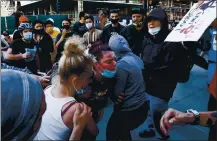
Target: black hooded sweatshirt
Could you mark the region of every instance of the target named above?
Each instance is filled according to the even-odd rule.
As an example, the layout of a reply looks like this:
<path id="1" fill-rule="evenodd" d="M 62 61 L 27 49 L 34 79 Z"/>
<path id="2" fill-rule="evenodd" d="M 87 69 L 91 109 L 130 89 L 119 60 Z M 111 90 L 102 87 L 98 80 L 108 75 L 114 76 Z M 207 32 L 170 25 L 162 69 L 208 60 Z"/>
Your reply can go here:
<path id="1" fill-rule="evenodd" d="M 164 41 L 168 34 L 169 34 L 168 23 L 167 15 L 166 15 L 165 11 L 160 8 L 155 8 L 157 9 L 152 10 L 148 18 L 152 18 L 157 19 L 161 22 L 161 28 L 160 32 L 156 35 L 155 34 L 155 39 L 152 35 L 148 34 L 144 39 L 143 44 L 142 55 L 142 59 L 144 63 L 144 71 L 143 73 L 144 79 L 146 86 L 146 92 L 151 95 L 167 100 L 169 100 L 172 96 L 177 84 L 177 77 L 176 77 L 179 73 L 180 67 L 179 65 L 182 60 L 182 53 L 184 50 L 181 43 L 165 42 Z"/>

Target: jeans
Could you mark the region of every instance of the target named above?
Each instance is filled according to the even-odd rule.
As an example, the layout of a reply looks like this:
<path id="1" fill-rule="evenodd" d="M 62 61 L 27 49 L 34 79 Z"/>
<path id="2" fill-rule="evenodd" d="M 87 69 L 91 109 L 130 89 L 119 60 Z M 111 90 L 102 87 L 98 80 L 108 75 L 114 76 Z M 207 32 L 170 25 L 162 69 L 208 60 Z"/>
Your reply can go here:
<path id="1" fill-rule="evenodd" d="M 163 133 L 160 128 L 160 120 L 165 111 L 168 109 L 168 103 L 169 101 L 163 99 L 147 94 L 148 96 L 149 101 L 150 99 L 150 114 L 148 118 L 149 119 L 148 121 L 148 125 L 152 124 L 153 123 L 155 130 L 156 136 L 161 138 L 165 138 L 166 137 Z"/>
<path id="2" fill-rule="evenodd" d="M 106 131 L 106 140 L 132 140 L 131 136 L 130 131 L 135 129 L 139 126 L 146 120 L 148 111 L 148 102 L 146 102 L 140 107 L 132 111 L 119 111 L 114 109 L 114 110 L 109 120 Z"/>

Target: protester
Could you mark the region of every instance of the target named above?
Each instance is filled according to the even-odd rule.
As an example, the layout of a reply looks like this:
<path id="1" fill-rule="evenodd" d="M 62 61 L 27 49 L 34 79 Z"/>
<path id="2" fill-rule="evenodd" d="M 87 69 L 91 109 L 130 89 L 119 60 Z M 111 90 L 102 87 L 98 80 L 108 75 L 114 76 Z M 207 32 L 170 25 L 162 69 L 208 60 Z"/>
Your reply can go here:
<path id="1" fill-rule="evenodd" d="M 43 72 L 48 72 L 52 67 L 51 57 L 50 53 L 52 53 L 54 48 L 53 45 L 53 41 L 51 37 L 45 32 L 43 22 L 39 20 L 36 20 L 34 23 L 34 34 L 33 38 L 37 45 L 38 50 L 38 54 L 40 62 L 40 71 Z"/>
<path id="2" fill-rule="evenodd" d="M 12 43 L 13 39 L 10 35 L 8 31 L 4 31 L 3 34 L 5 41 L 10 45 Z"/>
<path id="3" fill-rule="evenodd" d="M 8 43 L 5 39 L 4 36 L 1 35 L 0 37 L 1 41 L 1 50 L 4 48 L 5 49 L 9 48 L 10 45 Z"/>
<path id="4" fill-rule="evenodd" d="M 74 33 L 75 32 L 71 31 L 70 27 L 71 25 L 71 21 L 68 19 L 66 19 L 62 21 L 62 33 L 60 33 L 57 37 L 56 42 L 57 54 L 55 59 L 55 63 L 56 61 L 57 63 L 62 55 L 62 53 L 64 49 L 64 45 L 66 41 L 70 36 L 71 38 Z"/>
<path id="5" fill-rule="evenodd" d="M 84 46 L 80 42 L 77 37 L 73 37 L 69 39 L 65 43 L 63 55 L 59 62 L 59 68 L 58 70 L 59 74 L 59 78 L 57 83 L 48 87 L 45 91 L 46 102 L 48 107 L 43 116 L 41 126 L 38 133 L 34 139 L 35 140 L 69 140 L 70 136 L 70 133 L 72 133 L 73 125 L 73 117 L 76 106 L 80 104 L 74 99 L 84 93 L 87 86 L 92 75 L 92 59 L 84 54 Z M 90 133 L 96 136 L 98 133 L 98 129 L 95 123 L 91 116 L 86 127 Z"/>
<path id="6" fill-rule="evenodd" d="M 133 54 L 126 40 L 122 36 L 118 35 L 113 35 L 109 41 L 109 47 L 115 52 L 117 59 L 117 65 L 115 77 L 116 78 L 116 82 L 114 87 L 114 91 L 111 97 L 114 101 L 124 92 L 124 97 L 122 102 L 120 104 L 114 105 L 114 110 L 108 122 L 106 133 L 106 140 L 132 140 L 131 136 L 130 131 L 133 130 L 142 124 L 145 120 L 147 116 L 148 110 L 148 104 L 146 96 L 144 83 L 142 75 L 142 69 L 144 68 L 142 60 L 137 56 Z"/>
<path id="7" fill-rule="evenodd" d="M 94 24 L 94 20 L 93 16 L 86 16 L 85 18 L 85 22 L 86 28 L 89 30 L 83 35 L 84 41 L 85 39 L 85 44 L 89 45 L 97 41 L 98 40 L 100 35 L 102 31 L 97 29 L 95 29 Z"/>
<path id="8" fill-rule="evenodd" d="M 35 78 L 25 73 L 12 70 L 1 70 L 1 81 L 2 87 L 1 91 L 2 107 L 2 111 L 1 127 L 2 129 L 1 136 L 3 140 L 33 140 L 38 131 L 38 129 L 40 126 L 41 118 L 45 111 L 47 106 L 46 106 L 44 94 L 42 88 L 38 82 Z M 89 120 L 91 116 L 91 110 L 86 104 L 80 104 L 75 108 L 75 112 L 73 117 L 73 121 L 74 125 L 72 133 L 69 140 L 80 140 L 84 128 Z M 22 112 L 22 105 L 25 103 L 26 107 Z M 29 91 L 26 91 L 22 85 L 25 85 Z M 14 86 L 10 86 L 11 82 L 13 82 Z M 18 125 L 15 123 L 19 123 Z M 7 88 L 10 87 L 10 89 Z"/>
<path id="9" fill-rule="evenodd" d="M 87 31 L 87 29 L 85 25 L 85 13 L 84 12 L 80 12 L 79 15 L 79 21 L 76 22 L 73 26 L 73 32 L 81 37 L 83 37 L 83 36 Z"/>
<path id="10" fill-rule="evenodd" d="M 114 85 L 114 79 L 116 67 L 115 55 L 113 51 L 109 48 L 107 44 L 104 44 L 100 42 L 95 42 L 97 43 L 92 44 L 88 53 L 94 56 L 94 62 L 93 66 L 94 74 L 92 78 L 92 82 L 88 85 L 91 87 L 91 92 L 89 98 L 83 100 L 91 107 L 93 112 L 93 116 L 96 122 L 98 122 L 102 117 L 104 112 L 103 109 L 107 104 L 108 98 L 110 97 L 112 86 L 113 83 Z"/>
<path id="11" fill-rule="evenodd" d="M 138 56 L 142 55 L 141 54 L 142 49 L 142 45 L 144 37 L 148 32 L 147 33 L 147 28 L 144 22 L 145 20 L 145 14 L 144 9 L 140 8 L 132 8 L 132 18 L 133 24 L 129 25 L 124 28 L 123 29 L 120 33 L 120 35 L 122 35 L 128 41 L 129 45 L 132 50 L 132 52 Z"/>
<path id="12" fill-rule="evenodd" d="M 103 30 L 103 29 L 105 26 L 107 22 L 107 13 L 102 10 L 100 10 L 98 14 L 99 18 L 99 23 L 96 23 L 95 26 L 96 29 Z"/>
<path id="13" fill-rule="evenodd" d="M 100 41 L 105 42 L 103 43 L 108 43 L 111 36 L 114 35 L 119 34 L 124 27 L 125 26 L 122 26 L 119 22 L 120 19 L 119 12 L 117 9 L 114 9 L 110 11 L 110 16 L 111 24 L 106 25 L 103 29 L 102 34 L 100 36 Z"/>
<path id="14" fill-rule="evenodd" d="M 44 24 L 46 33 L 48 33 L 50 35 L 54 42 L 56 41 L 57 36 L 60 32 L 60 30 L 59 29 L 54 27 L 54 23 L 53 19 L 49 18 L 49 20 L 48 18 Z"/>
<path id="15" fill-rule="evenodd" d="M 18 26 L 22 23 L 27 23 L 30 22 L 29 19 L 26 16 L 22 15 L 19 17 L 19 25 Z M 20 39 L 22 38 L 20 31 L 18 29 L 15 30 L 13 34 L 13 40 Z M 19 28 L 19 27 L 18 27 Z"/>
<path id="16" fill-rule="evenodd" d="M 163 133 L 167 136 L 168 134 L 168 129 L 172 129 L 172 125 L 186 124 L 199 125 L 207 127 L 211 127 L 216 128 L 217 124 L 217 111 L 203 112 L 197 112 L 196 110 L 190 109 L 185 113 L 179 111 L 174 109 L 170 109 L 166 111 L 166 112 L 162 117 L 160 123 L 161 129 Z M 216 132 L 211 136 L 213 137 L 209 136 L 209 141 L 213 141 L 216 140 Z"/>
<path id="17" fill-rule="evenodd" d="M 55 45 L 57 36 L 61 33 L 60 32 L 59 28 L 54 27 L 54 23 L 53 19 L 50 18 L 48 19 L 47 20 L 44 24 L 46 33 L 48 33 L 51 37 L 53 40 L 53 42 L 54 46 L 53 44 L 54 50 L 51 54 L 51 59 L 52 63 L 54 63 L 57 52 Z"/>
<path id="18" fill-rule="evenodd" d="M 1 92 L 1 104 L 2 108 L 1 113 L 2 113 L 1 126 L 2 131 L 1 136 L 3 140 L 24 140 L 33 139 L 34 135 L 37 131 L 40 125 L 42 115 L 46 109 L 46 105 L 42 87 L 38 80 L 31 76 L 25 73 L 17 71 L 11 70 L 7 70 L 3 69 L 5 70 L 1 70 L 1 85 L 2 83 Z"/>
<path id="19" fill-rule="evenodd" d="M 37 47 L 33 39 L 33 29 L 31 24 L 27 23 L 21 23 L 19 27 L 19 31 L 21 34 L 22 38 L 20 39 L 15 40 L 7 51 L 7 64 L 13 66 L 20 68 L 24 68 L 27 67 L 33 74 L 37 74 L 37 72 L 40 68 L 40 64 L 37 51 L 38 51 Z"/>
<path id="20" fill-rule="evenodd" d="M 182 66 L 184 48 L 183 48 L 181 43 L 163 42 L 169 33 L 167 16 L 165 11 L 160 8 L 155 8 L 157 9 L 152 10 L 147 18 L 147 22 L 148 30 L 149 34 L 144 39 L 142 49 L 143 47 L 142 53 L 142 57 L 144 64 L 144 72 L 143 72 L 146 89 L 147 94 L 150 101 L 150 111 L 152 118 L 153 123 L 148 123 L 148 125 L 154 124 L 156 131 L 156 137 L 165 140 L 169 138 L 162 133 L 160 129 L 160 124 L 159 126 L 161 116 L 168 108 L 168 102 L 172 96 L 178 82 L 178 78 L 181 74 L 183 69 Z M 138 134 L 142 137 L 150 137 L 149 134 L 154 135 L 149 129 L 144 131 L 143 131 Z"/>

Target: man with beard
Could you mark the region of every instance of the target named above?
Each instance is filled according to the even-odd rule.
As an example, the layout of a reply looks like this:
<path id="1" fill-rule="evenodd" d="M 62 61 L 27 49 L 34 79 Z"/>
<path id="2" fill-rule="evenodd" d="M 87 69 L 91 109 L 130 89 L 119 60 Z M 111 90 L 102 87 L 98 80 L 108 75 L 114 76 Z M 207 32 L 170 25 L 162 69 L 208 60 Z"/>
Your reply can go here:
<path id="1" fill-rule="evenodd" d="M 119 13 L 120 12 L 116 9 L 112 10 L 110 12 L 110 18 L 111 24 L 109 24 L 103 28 L 102 34 L 100 36 L 100 40 L 105 43 L 109 43 L 108 42 L 111 36 L 116 34 L 120 34 L 120 31 L 125 27 L 123 26 L 119 23 L 120 18 Z"/>
<path id="2" fill-rule="evenodd" d="M 147 29 L 145 25 L 144 27 L 144 22 L 145 14 L 144 10 L 141 8 L 133 8 L 132 11 L 132 18 L 133 24 L 130 25 L 125 27 L 120 33 L 128 42 L 130 47 L 132 50 L 132 52 L 138 56 L 141 54 L 142 47 L 142 43 L 145 35 L 147 34 Z"/>

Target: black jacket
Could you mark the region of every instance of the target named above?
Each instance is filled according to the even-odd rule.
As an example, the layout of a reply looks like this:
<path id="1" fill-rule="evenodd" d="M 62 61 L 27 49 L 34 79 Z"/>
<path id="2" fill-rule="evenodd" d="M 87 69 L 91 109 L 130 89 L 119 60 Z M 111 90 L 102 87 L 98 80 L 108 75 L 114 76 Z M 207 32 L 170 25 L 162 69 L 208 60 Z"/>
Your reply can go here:
<path id="1" fill-rule="evenodd" d="M 176 76 L 180 73 L 178 71 L 180 70 L 179 65 L 182 60 L 182 56 L 181 56 L 184 49 L 181 43 L 178 43 L 164 42 L 165 39 L 169 33 L 167 16 L 163 10 L 159 8 L 160 9 L 155 9 L 148 15 L 156 18 L 160 20 L 161 24 L 161 30 L 155 37 L 155 38 L 149 34 L 145 37 L 143 42 L 142 57 L 144 64 L 144 71 L 143 73 L 144 79 L 146 86 L 146 92 L 151 95 L 167 100 L 169 100 L 172 96 L 177 84 L 177 80 Z"/>
<path id="2" fill-rule="evenodd" d="M 136 29 L 134 25 L 130 25 L 128 26 L 127 26 L 124 28 L 123 29 L 120 33 L 120 35 L 121 35 L 127 40 L 132 51 L 132 52 L 138 56 L 140 56 L 142 49 L 142 45 L 144 37 L 147 33 L 147 29 L 146 26 L 142 26 L 144 27 L 140 30 L 139 31 L 137 30 Z"/>
<path id="3" fill-rule="evenodd" d="M 111 35 L 116 34 L 120 34 L 121 30 L 125 27 L 120 24 L 119 25 L 118 27 L 112 27 L 112 24 L 110 24 L 104 27 L 102 32 L 100 36 L 100 39 L 99 40 L 105 43 L 108 43 L 111 36 Z"/>

